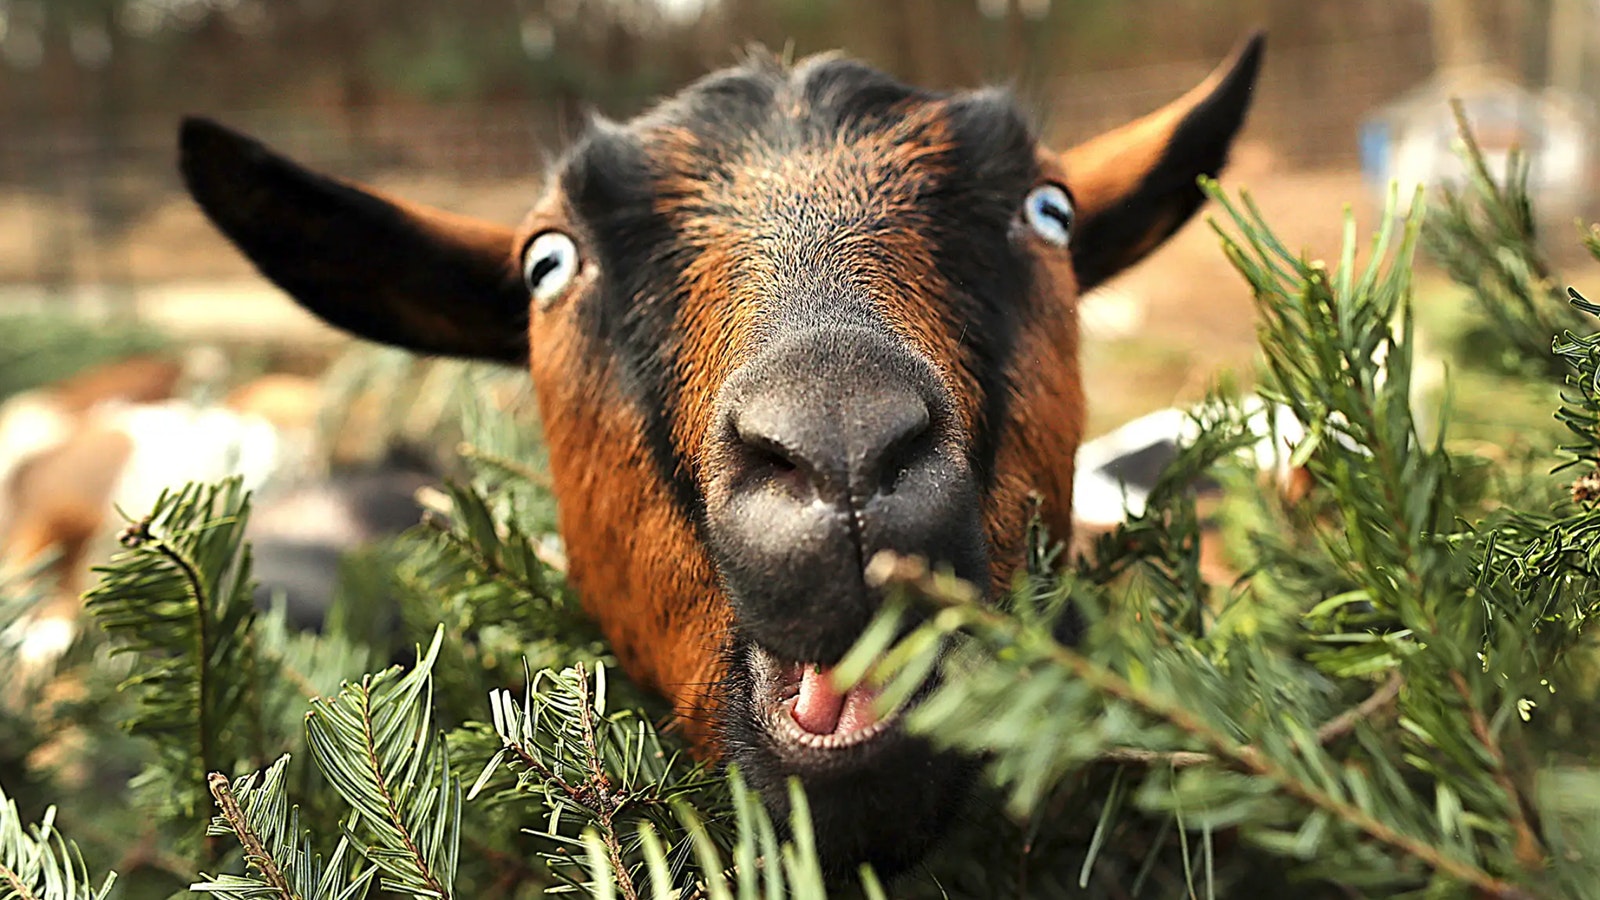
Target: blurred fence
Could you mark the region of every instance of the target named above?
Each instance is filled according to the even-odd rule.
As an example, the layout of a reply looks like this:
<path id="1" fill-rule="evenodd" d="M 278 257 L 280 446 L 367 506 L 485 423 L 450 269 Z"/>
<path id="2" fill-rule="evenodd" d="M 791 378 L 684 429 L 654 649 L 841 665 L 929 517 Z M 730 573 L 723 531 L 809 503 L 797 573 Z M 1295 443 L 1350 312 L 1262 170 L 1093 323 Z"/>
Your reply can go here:
<path id="1" fill-rule="evenodd" d="M 247 279 L 249 271 L 204 224 L 183 196 L 174 167 L 176 122 L 168 116 L 123 118 L 92 123 L 14 122 L 0 132 L 0 303 L 26 295 L 47 302 L 85 302 L 83 285 L 95 285 L 96 302 L 134 309 L 132 298 L 166 283 Z M 418 107 L 371 107 L 355 118 L 334 108 L 241 112 L 217 116 L 314 166 L 389 187 L 467 213 L 514 221 L 532 201 L 541 175 L 571 129 L 549 110 L 525 106 Z M 1353 169 L 1358 161 L 1358 125 L 1363 116 L 1427 76 L 1430 36 L 1419 32 L 1387 35 L 1382 41 L 1320 46 L 1314 51 L 1270 51 L 1246 139 L 1285 169 Z M 1121 123 L 1169 100 L 1196 84 L 1218 60 L 1208 59 L 1059 78 L 1027 98 L 1051 139 L 1064 145 Z"/>

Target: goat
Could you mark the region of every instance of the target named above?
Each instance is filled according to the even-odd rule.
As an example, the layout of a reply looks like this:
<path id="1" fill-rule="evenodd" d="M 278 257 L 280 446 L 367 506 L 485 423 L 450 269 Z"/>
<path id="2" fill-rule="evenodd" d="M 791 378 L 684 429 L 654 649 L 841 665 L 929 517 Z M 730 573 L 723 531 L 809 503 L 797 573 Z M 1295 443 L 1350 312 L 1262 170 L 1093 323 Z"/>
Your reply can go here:
<path id="1" fill-rule="evenodd" d="M 109 493 L 129 448 L 121 441 L 112 437 L 68 453 L 76 460 L 70 477 L 38 484 L 36 476 L 43 470 L 40 460 L 94 427 L 89 425 L 108 408 L 172 400 L 191 365 L 157 355 L 138 355 L 93 365 L 56 382 L 16 394 L 0 405 L 0 562 L 8 558 L 27 560 L 54 550 L 56 578 L 73 601 L 89 544 L 107 507 L 94 496 Z"/>
<path id="2" fill-rule="evenodd" d="M 281 598 L 295 627 L 317 628 L 334 594 L 342 554 L 364 543 L 399 533 L 421 520 L 414 493 L 432 480 L 432 471 L 396 454 L 366 469 L 312 473 L 310 446 L 323 391 L 315 380 L 280 374 L 262 375 L 229 392 L 218 405 L 201 405 L 176 397 L 182 381 L 213 365 L 199 353 L 185 363 L 146 356 L 112 361 L 16 397 L 0 408 L 0 562 L 24 567 L 53 554 L 48 573 L 54 588 L 18 635 L 23 660 L 36 672 L 71 643 L 91 564 L 105 559 L 123 522 L 116 510 L 135 515 L 152 507 L 163 490 L 186 481 L 212 481 L 237 474 L 248 489 L 259 490 L 247 534 L 254 543 L 258 606 Z"/>
<path id="3" fill-rule="evenodd" d="M 705 78 L 624 125 L 599 120 L 560 160 L 544 194 L 518 229 L 462 218 L 311 171 L 210 120 L 187 118 L 179 129 L 180 172 L 199 207 L 260 271 L 316 315 L 358 336 L 415 351 L 528 366 L 541 415 L 571 581 L 631 677 L 667 697 L 688 740 L 700 754 L 737 763 L 778 816 L 786 812 L 785 780 L 798 775 L 808 792 L 824 864 L 839 873 L 864 860 L 891 874 L 920 859 L 959 809 L 976 765 L 906 734 L 901 711 L 876 709 L 870 688 L 839 689 L 830 673 L 881 603 L 863 577 L 879 550 L 924 556 L 994 595 L 1023 562 L 1026 525 L 1037 504 L 1052 535 L 1070 535 L 1075 452 L 1083 433 L 1085 398 L 1078 365 L 1077 298 L 1160 246 L 1204 201 L 1197 177 L 1219 174 L 1248 107 L 1264 44 L 1258 34 L 1201 85 L 1164 108 L 1061 154 L 1043 147 L 1006 92 L 941 93 L 909 87 L 861 63 L 824 55 L 788 65 L 763 54 Z"/>

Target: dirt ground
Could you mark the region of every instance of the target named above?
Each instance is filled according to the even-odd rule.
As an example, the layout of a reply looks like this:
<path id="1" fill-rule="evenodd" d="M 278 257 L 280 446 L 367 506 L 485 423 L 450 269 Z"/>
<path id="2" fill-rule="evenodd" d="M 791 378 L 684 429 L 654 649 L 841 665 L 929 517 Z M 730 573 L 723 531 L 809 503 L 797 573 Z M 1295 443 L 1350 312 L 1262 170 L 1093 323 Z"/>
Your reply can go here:
<path id="1" fill-rule="evenodd" d="M 1248 371 L 1254 348 L 1253 312 L 1242 279 L 1229 267 L 1205 218 L 1220 212 L 1210 205 L 1155 255 L 1085 300 L 1085 375 L 1091 402 L 1090 433 L 1097 433 L 1144 411 L 1200 396 L 1219 370 Z M 328 342 L 338 339 L 262 281 L 180 194 L 154 201 L 122 237 L 96 253 L 81 249 L 73 255 L 74 270 L 81 279 L 119 263 L 135 285 L 136 315 L 192 337 Z M 1353 206 L 1363 227 L 1371 222 L 1373 205 L 1358 173 L 1351 171 L 1289 171 L 1278 168 L 1269 149 L 1248 143 L 1240 148 L 1223 183 L 1231 190 L 1247 188 L 1288 245 L 1325 258 L 1337 254 L 1345 206 Z M 55 245 L 94 248 L 87 222 L 46 206 L 38 196 L 0 196 L 0 307 L 46 303 L 34 282 Z M 398 195 L 501 222 L 515 223 L 538 195 L 538 179 L 462 184 L 418 177 L 381 180 L 377 186 Z M 103 309 L 91 290 L 79 296 L 91 311 Z"/>

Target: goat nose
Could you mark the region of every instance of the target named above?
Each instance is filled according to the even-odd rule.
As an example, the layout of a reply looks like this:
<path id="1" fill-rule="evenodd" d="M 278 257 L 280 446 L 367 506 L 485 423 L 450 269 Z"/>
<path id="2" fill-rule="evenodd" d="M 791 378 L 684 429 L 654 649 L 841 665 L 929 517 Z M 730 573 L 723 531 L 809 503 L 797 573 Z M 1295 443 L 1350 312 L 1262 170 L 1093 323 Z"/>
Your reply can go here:
<path id="1" fill-rule="evenodd" d="M 730 421 L 749 479 L 783 484 L 797 494 L 841 505 L 856 504 L 876 495 L 893 493 L 901 472 L 921 455 L 932 450 L 931 429 L 933 418 L 928 403 L 913 391 L 889 389 L 847 397 L 781 392 L 757 394 L 730 411 Z"/>
<path id="2" fill-rule="evenodd" d="M 803 331 L 766 347 L 727 379 L 718 398 L 719 419 L 705 441 L 705 532 L 710 552 L 728 589 L 741 633 L 783 660 L 833 665 L 865 630 L 882 597 L 865 583 L 864 566 L 883 549 L 925 557 L 976 583 L 987 583 L 988 567 L 977 482 L 973 476 L 953 400 L 929 363 L 871 329 L 835 327 Z"/>

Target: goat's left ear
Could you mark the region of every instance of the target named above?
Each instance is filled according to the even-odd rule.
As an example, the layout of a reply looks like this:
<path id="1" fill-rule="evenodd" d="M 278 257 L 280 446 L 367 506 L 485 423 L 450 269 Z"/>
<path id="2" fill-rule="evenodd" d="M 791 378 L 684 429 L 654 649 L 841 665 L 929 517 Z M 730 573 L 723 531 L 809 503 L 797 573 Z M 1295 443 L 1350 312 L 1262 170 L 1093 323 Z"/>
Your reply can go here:
<path id="1" fill-rule="evenodd" d="M 212 222 L 266 275 L 300 304 L 329 323 L 367 339 L 426 353 L 526 364 L 528 355 L 529 296 L 512 258 L 513 230 L 388 197 L 356 184 L 312 172 L 243 135 L 203 119 L 185 119 L 179 132 L 180 169 L 189 191 Z"/>
<path id="2" fill-rule="evenodd" d="M 1257 32 L 1203 83 L 1162 109 L 1065 152 L 1060 158 L 1077 208 L 1071 252 L 1080 290 L 1088 290 L 1141 259 L 1185 223 L 1205 199 L 1197 181 L 1200 175 L 1216 176 L 1226 163 L 1229 150 L 1248 109 L 1263 51 L 1264 34 Z"/>

